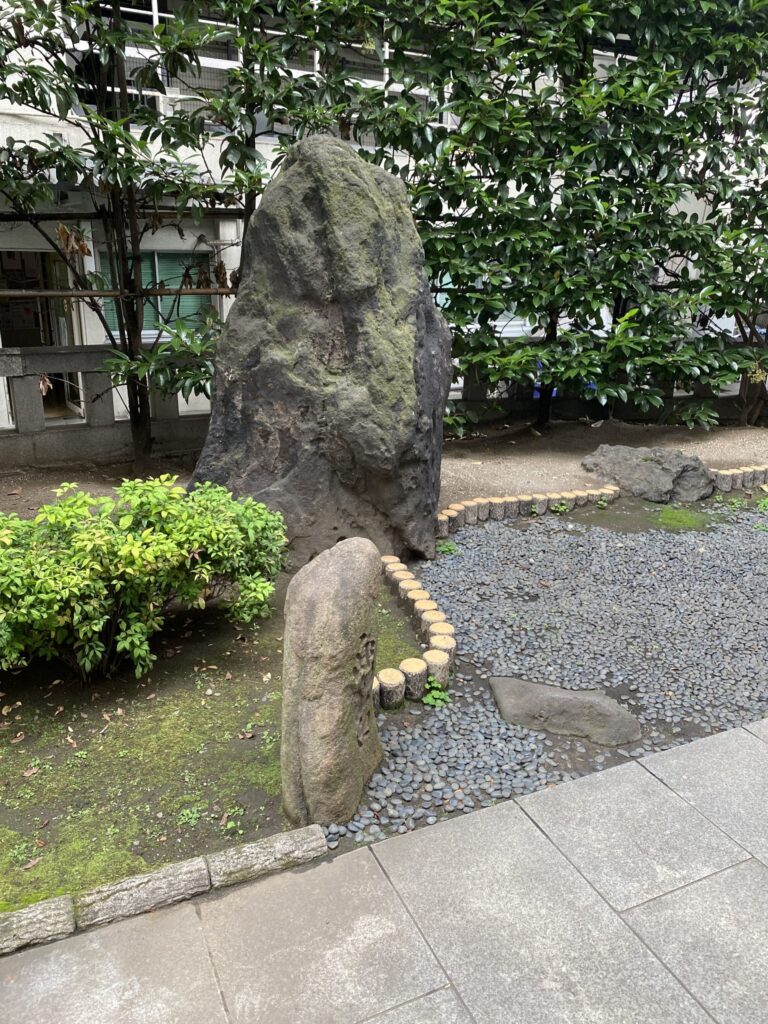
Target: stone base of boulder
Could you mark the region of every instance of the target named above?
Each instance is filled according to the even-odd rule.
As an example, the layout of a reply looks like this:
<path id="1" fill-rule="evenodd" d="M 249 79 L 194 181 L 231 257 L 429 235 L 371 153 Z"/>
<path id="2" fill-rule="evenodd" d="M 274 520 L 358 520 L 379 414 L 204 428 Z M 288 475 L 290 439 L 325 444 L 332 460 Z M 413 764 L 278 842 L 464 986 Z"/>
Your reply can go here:
<path id="1" fill-rule="evenodd" d="M 601 690 L 567 690 L 553 685 L 536 683 L 512 677 L 491 677 L 490 684 L 501 715 L 507 721 L 530 729 L 580 737 L 604 746 L 616 746 L 637 740 L 641 734 L 641 728 L 634 716 Z"/>
<path id="2" fill-rule="evenodd" d="M 663 503 L 674 501 L 693 501 L 708 497 L 715 488 L 715 476 L 699 458 L 673 449 L 602 445 L 597 450 L 583 460 L 582 465 L 586 470 L 618 485 L 623 493 L 654 502 Z"/>

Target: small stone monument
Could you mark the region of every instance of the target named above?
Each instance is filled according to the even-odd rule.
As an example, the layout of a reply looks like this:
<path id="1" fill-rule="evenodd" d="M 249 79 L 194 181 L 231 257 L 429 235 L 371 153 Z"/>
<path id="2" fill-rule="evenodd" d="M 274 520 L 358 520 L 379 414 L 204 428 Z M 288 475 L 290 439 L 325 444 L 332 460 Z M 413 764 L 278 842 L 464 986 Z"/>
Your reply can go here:
<path id="1" fill-rule="evenodd" d="M 298 572 L 288 587 L 285 610 L 281 765 L 284 812 L 293 824 L 346 822 L 353 816 L 365 786 L 382 757 L 372 702 L 375 653 L 374 610 L 382 570 L 379 553 L 372 541 L 352 537 L 325 551 Z"/>
<path id="2" fill-rule="evenodd" d="M 305 139 L 291 148 L 250 222 L 244 242 L 243 271 L 238 294 L 217 347 L 209 433 L 192 481 L 223 483 L 238 496 L 249 495 L 284 513 L 289 540 L 289 567 L 295 570 L 344 537 L 367 536 L 384 551 L 411 551 L 434 558 L 444 410 L 451 376 L 450 333 L 432 298 L 424 266 L 424 255 L 402 180 L 361 159 L 350 144 L 322 134 Z"/>

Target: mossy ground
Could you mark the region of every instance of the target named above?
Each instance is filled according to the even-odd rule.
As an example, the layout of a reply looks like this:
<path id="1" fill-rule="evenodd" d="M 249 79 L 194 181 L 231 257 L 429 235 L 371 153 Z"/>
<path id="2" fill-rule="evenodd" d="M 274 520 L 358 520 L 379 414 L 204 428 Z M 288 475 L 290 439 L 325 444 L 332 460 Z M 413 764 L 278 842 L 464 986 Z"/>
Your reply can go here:
<path id="1" fill-rule="evenodd" d="M 187 857 L 264 837 L 288 827 L 280 812 L 280 766 L 279 761 L 283 622 L 279 614 L 253 628 L 236 628 L 216 609 L 176 616 L 157 643 L 158 660 L 149 676 L 138 681 L 128 673 L 85 688 L 67 678 L 62 666 L 40 663 L 0 679 L 0 872 L 0 911 L 12 910 L 61 893 L 78 892 Z M 410 624 L 394 598 L 382 592 L 377 615 L 380 637 L 377 666 L 392 666 L 418 649 Z"/>

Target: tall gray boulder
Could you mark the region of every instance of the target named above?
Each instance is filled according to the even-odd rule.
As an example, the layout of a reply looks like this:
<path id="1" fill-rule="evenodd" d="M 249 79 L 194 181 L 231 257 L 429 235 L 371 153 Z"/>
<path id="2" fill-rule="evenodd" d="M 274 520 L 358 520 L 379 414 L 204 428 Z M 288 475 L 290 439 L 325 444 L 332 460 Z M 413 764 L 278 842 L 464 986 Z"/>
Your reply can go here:
<path id="1" fill-rule="evenodd" d="M 320 554 L 294 576 L 287 590 L 285 613 L 281 762 L 283 805 L 287 817 L 295 824 L 346 822 L 354 815 L 365 785 L 383 756 L 371 700 L 376 644 L 373 613 L 381 576 L 380 556 L 373 543 L 363 538 L 351 538 Z"/>
<path id="2" fill-rule="evenodd" d="M 365 535 L 386 551 L 434 555 L 434 521 L 439 493 L 443 414 L 451 375 L 449 331 L 433 302 L 423 267 L 423 252 L 408 205 L 402 181 L 361 159 L 347 143 L 329 136 L 313 136 L 295 145 L 266 191 L 246 233 L 242 281 L 217 352 L 209 434 L 193 478 L 224 483 L 238 495 L 250 495 L 284 512 L 290 541 L 289 558 L 294 569 L 345 536 Z"/>

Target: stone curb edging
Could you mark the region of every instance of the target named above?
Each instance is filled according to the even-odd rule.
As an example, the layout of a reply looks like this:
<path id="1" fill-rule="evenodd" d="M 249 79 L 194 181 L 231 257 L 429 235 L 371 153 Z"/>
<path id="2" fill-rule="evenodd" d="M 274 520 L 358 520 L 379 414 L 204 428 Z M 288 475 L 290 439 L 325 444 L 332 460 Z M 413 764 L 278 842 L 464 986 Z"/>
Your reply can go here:
<path id="1" fill-rule="evenodd" d="M 76 896 L 66 895 L 50 898 L 17 911 L 0 914 L 0 956 L 23 948 L 60 939 L 87 928 L 112 922 L 183 901 L 195 896 L 306 863 L 327 853 L 326 840 L 320 825 L 311 825 L 215 853 L 175 863 L 142 875 L 130 877 Z"/>

